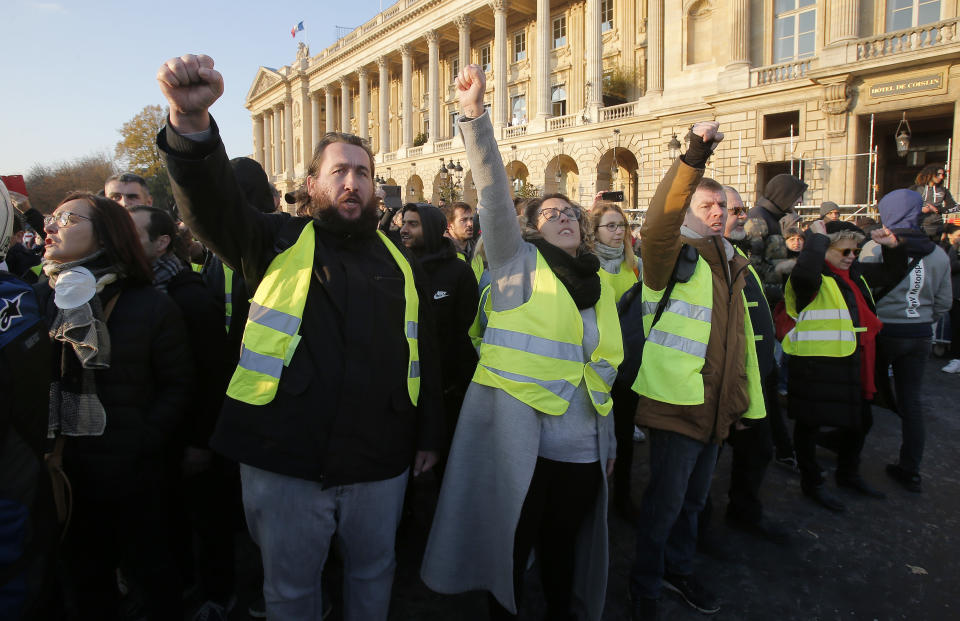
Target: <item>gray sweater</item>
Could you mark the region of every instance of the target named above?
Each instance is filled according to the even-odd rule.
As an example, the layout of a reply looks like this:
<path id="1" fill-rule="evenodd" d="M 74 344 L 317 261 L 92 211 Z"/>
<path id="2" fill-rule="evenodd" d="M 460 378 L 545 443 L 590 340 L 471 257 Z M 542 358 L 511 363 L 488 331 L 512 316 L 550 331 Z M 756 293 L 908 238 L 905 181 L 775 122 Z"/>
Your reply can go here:
<path id="1" fill-rule="evenodd" d="M 943 249 L 937 245 L 932 252 L 921 259 L 913 270 L 887 294 L 877 302 L 877 317 L 886 324 L 932 324 L 942 315 L 950 310 L 952 303 L 952 291 L 950 261 Z M 872 240 L 864 245 L 859 260 L 865 263 L 882 263 L 882 247 Z"/>

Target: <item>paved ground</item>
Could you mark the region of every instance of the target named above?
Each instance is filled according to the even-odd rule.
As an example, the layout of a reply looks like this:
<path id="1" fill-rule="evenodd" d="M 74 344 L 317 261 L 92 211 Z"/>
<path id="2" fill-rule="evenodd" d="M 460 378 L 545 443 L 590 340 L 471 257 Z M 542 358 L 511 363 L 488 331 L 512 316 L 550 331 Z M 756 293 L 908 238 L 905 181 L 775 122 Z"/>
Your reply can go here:
<path id="1" fill-rule="evenodd" d="M 928 363 L 927 440 L 923 470 L 924 493 L 917 495 L 905 491 L 885 475 L 884 465 L 896 458 L 900 435 L 899 418 L 887 410 L 875 408 L 875 423 L 864 448 L 862 475 L 889 496 L 882 501 L 859 497 L 843 489 L 836 491 L 848 506 L 845 514 L 834 514 L 811 503 L 800 494 L 799 476 L 774 465 L 769 469 L 764 489 L 767 514 L 791 526 L 794 541 L 788 546 L 776 546 L 727 529 L 721 520 L 714 520 L 715 533 L 729 545 L 733 557 L 725 563 L 700 555 L 696 572 L 723 595 L 723 610 L 712 618 L 731 620 L 951 620 L 960 618 L 960 446 L 960 377 L 939 372 L 945 360 L 933 359 Z M 446 597 L 431 593 L 419 579 L 419 563 L 428 527 L 434 489 L 429 480 L 415 486 L 415 513 L 403 524 L 391 621 L 486 620 L 486 596 L 478 592 Z M 604 620 L 628 620 L 627 576 L 633 553 L 633 534 L 630 525 L 613 515 L 610 519 L 611 567 Z M 712 490 L 716 516 L 725 510 L 730 463 L 729 451 L 723 452 Z M 536 570 L 529 572 L 522 620 L 541 619 L 543 611 Z M 634 458 L 635 499 L 639 501 L 648 477 L 646 445 L 640 444 Z M 663 595 L 664 618 L 682 620 L 704 618 L 667 594 Z M 231 619 L 246 619 L 246 607 L 255 592 L 247 551 L 241 601 Z M 833 467 L 832 455 L 821 450 L 821 463 Z M 331 620 L 340 618 L 335 607 Z"/>

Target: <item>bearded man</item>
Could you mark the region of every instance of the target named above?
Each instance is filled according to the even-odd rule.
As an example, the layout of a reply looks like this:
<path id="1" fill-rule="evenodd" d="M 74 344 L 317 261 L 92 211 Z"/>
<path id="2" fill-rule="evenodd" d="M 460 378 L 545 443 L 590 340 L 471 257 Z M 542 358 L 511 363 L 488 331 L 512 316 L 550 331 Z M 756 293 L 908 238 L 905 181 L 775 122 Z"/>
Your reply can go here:
<path id="1" fill-rule="evenodd" d="M 394 544 L 410 468 L 416 476 L 434 466 L 441 438 L 442 394 L 430 304 L 420 284 L 426 282 L 406 251 L 378 232 L 373 155 L 358 136 L 330 132 L 317 143 L 295 217 L 282 213 L 264 214 L 247 204 L 208 109 L 223 92 L 223 81 L 209 56 L 186 55 L 166 61 L 156 76 L 170 107 L 168 122 L 157 138 L 182 215 L 195 236 L 228 265 L 241 271 L 253 295 L 239 359 L 210 446 L 240 464 L 246 521 L 263 557 L 265 610 L 269 619 L 321 619 L 320 577 L 333 536 L 340 540 L 344 562 L 344 619 L 387 619 L 395 565 Z"/>

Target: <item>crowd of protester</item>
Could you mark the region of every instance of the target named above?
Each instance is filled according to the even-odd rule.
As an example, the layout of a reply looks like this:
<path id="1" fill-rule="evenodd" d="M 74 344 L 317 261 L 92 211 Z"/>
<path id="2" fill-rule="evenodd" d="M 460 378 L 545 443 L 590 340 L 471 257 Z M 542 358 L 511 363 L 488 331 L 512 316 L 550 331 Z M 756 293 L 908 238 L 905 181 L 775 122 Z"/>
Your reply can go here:
<path id="1" fill-rule="evenodd" d="M 145 180 L 129 172 L 107 178 L 103 187 L 70 193 L 46 216 L 1 186 L 0 373 L 4 396 L 0 433 L 0 617 L 7 619 L 225 619 L 236 603 L 235 533 L 244 529 L 260 551 L 263 596 L 249 614 L 279 620 L 322 619 L 331 607 L 325 568 L 342 566 L 342 617 L 351 620 L 387 619 L 394 578 L 397 533 L 411 479 L 435 468 L 440 486 L 420 574 L 437 593 L 487 591 L 490 619 L 516 619 L 533 552 L 549 619 L 601 619 L 606 595 L 609 563 L 608 506 L 636 528 L 636 550 L 628 582 L 633 620 L 657 619 L 664 589 L 708 615 L 721 609 L 713 586 L 692 573 L 695 552 L 709 547 L 710 488 L 720 449 L 732 446 L 727 524 L 761 538 L 787 545 L 791 529 L 762 510 L 761 486 L 771 460 L 799 473 L 803 495 L 829 511 L 845 511 L 816 456 L 818 445 L 837 453 L 836 484 L 875 502 L 886 496 L 860 474 L 860 457 L 872 425 L 872 403 L 899 413 L 903 442 L 885 472 L 909 492 L 922 492 L 924 364 L 930 352 L 931 326 L 946 314 L 960 330 L 960 228 L 942 218 L 955 207 L 938 165 L 924 168 L 913 187 L 889 192 L 878 202 L 880 220 L 844 221 L 838 204 L 826 200 L 812 222 L 795 214 L 807 184 L 788 174 L 775 176 L 749 211 L 737 190 L 703 175 L 722 134 L 718 122 L 696 122 L 636 229 L 621 205 L 601 199 L 582 207 L 564 193 L 514 200 L 484 101 L 484 72 L 470 64 L 456 78 L 461 130 L 478 202 L 393 204 L 376 186 L 373 155 L 358 136 L 329 132 L 317 144 L 303 188 L 284 196 L 295 216 L 277 209 L 282 199 L 255 160 L 228 157 L 209 109 L 224 88 L 210 57 L 189 55 L 167 61 L 157 75 L 171 113 L 157 140 L 176 202 L 175 210 L 154 206 Z M 635 441 L 649 445 L 649 480 L 642 491 L 631 479 Z M 947 373 L 960 373 L 960 338 L 953 338 Z"/>

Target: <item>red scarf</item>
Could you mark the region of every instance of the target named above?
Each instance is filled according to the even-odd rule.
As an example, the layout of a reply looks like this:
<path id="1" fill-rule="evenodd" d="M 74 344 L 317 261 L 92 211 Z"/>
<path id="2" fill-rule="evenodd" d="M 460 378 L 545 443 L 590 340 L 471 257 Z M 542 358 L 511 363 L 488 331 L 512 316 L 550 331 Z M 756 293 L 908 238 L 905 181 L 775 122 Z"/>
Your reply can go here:
<path id="1" fill-rule="evenodd" d="M 829 263 L 825 262 L 830 271 L 846 283 L 854 294 L 860 326 L 865 327 L 867 331 L 859 333 L 859 342 L 862 348 L 860 371 L 860 375 L 863 399 L 872 400 L 876 391 L 875 386 L 875 364 L 876 348 L 875 339 L 883 325 L 876 315 L 870 308 L 860 289 L 850 277 L 848 270 L 840 270 Z"/>

